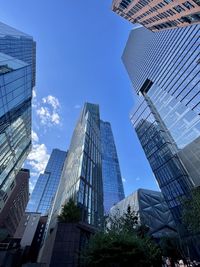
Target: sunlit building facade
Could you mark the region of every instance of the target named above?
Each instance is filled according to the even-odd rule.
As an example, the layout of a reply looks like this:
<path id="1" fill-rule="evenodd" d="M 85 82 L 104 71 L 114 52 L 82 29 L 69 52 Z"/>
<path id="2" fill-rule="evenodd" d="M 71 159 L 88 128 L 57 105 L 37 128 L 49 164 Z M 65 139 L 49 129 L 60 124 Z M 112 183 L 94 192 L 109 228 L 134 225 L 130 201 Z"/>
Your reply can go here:
<path id="1" fill-rule="evenodd" d="M 65 161 L 66 160 L 67 152 L 59 150 L 60 149 L 53 149 L 47 165 L 43 174 L 40 174 L 36 184 L 32 193 L 26 209 L 29 212 L 38 212 L 44 215 L 48 214 L 50 208 L 53 202 L 53 200 L 55 196 L 56 191 L 57 191 Z"/>
<path id="2" fill-rule="evenodd" d="M 56 196 L 53 207 L 50 214 L 50 218 L 48 224 L 49 229 L 56 226 L 57 216 L 61 211 L 63 203 L 64 205 L 72 197 L 74 200 L 81 209 L 81 221 L 98 227 L 101 223 L 103 212 L 102 170 L 101 148 L 100 135 L 100 121 L 99 106 L 94 104 L 86 103 L 81 113 L 72 137 L 66 161 L 63 171 L 61 181 Z"/>
<path id="3" fill-rule="evenodd" d="M 132 23 L 138 23 L 145 27 L 154 32 L 172 28 L 183 27 L 191 25 L 200 23 L 200 0 L 181 0 L 177 1 L 167 0 L 160 1 L 156 0 L 138 0 L 113 0 L 112 6 L 112 10 L 125 19 L 126 19 Z"/>
<path id="4" fill-rule="evenodd" d="M 141 96 L 137 98 L 137 103 L 131 115 L 131 119 L 144 150 L 166 201 L 171 211 L 176 222 L 180 224 L 181 218 L 181 213 L 180 196 L 189 195 L 191 188 L 200 185 L 200 149 L 200 106 L 199 51 L 200 49 L 198 39 L 200 29 L 200 25 L 193 26 L 165 31 L 157 33 L 153 33 L 143 28 L 136 29 L 131 32 L 122 57 L 124 63 L 135 90 Z"/>
<path id="5" fill-rule="evenodd" d="M 11 194 L 16 184 L 15 178 L 22 165 L 27 157 L 31 147 L 31 107 L 32 89 L 35 84 L 35 43 L 32 37 L 8 26 L 0 22 L 0 212 Z"/>
<path id="6" fill-rule="evenodd" d="M 112 131 L 111 126 L 109 122 L 105 122 L 101 120 L 100 124 L 101 140 L 102 162 L 102 175 L 103 187 L 104 209 L 104 214 L 108 214 L 111 207 L 115 204 L 122 200 L 125 196 L 124 197 L 124 192 L 122 180 L 119 163 L 116 148 Z"/>

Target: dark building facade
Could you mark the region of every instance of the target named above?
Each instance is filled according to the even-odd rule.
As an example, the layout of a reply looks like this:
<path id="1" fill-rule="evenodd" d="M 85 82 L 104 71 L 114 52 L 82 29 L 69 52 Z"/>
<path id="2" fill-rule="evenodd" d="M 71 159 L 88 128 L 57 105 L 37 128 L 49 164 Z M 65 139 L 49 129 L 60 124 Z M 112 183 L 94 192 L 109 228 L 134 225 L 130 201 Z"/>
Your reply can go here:
<path id="1" fill-rule="evenodd" d="M 40 175 L 35 186 L 27 206 L 26 210 L 29 212 L 38 212 L 42 214 L 43 215 L 48 214 L 50 208 L 59 185 L 60 180 L 65 160 L 66 160 L 67 152 L 59 150 L 60 149 L 53 149 L 53 150 L 50 157 L 46 167 L 44 173 Z"/>
<path id="2" fill-rule="evenodd" d="M 187 0 L 189 1 L 181 0 L 177 1 L 165 0 L 164 1 L 156 0 L 151 1 L 149 0 L 114 0 L 112 6 L 112 10 L 118 14 L 132 23 L 138 23 L 145 27 L 154 32 L 163 30 L 168 29 L 188 26 L 192 24 L 200 24 L 200 4 L 199 0 Z"/>
<path id="3" fill-rule="evenodd" d="M 113 205 L 117 203 L 125 197 L 124 192 L 122 180 L 119 163 L 116 148 L 112 131 L 111 126 L 109 122 L 105 122 L 101 120 L 100 124 L 101 140 L 102 162 L 102 173 L 103 187 L 104 209 L 104 214 L 108 214 L 110 209 Z"/>
<path id="4" fill-rule="evenodd" d="M 35 84 L 35 43 L 32 37 L 8 26 L 0 22 L 0 144 L 1 142 L 0 151 L 0 211 L 1 211 L 16 185 L 15 177 L 22 166 L 31 148 L 31 109 L 32 89 Z"/>
<path id="5" fill-rule="evenodd" d="M 14 187 L 11 194 L 0 214 L 0 223 L 1 231 L 5 230 L 9 236 L 13 237 L 18 226 L 24 214 L 26 206 L 28 202 L 29 196 L 29 176 L 30 178 L 29 170 L 25 169 L 21 169 L 16 176 L 15 183 L 15 187 L 13 182 Z"/>

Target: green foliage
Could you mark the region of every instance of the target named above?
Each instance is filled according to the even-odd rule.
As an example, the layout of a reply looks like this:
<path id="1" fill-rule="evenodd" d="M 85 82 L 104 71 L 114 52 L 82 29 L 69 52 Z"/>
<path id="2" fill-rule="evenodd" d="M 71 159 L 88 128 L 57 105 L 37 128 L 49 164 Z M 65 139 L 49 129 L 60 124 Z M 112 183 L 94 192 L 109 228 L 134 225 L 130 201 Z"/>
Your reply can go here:
<path id="1" fill-rule="evenodd" d="M 127 211 L 127 212 L 123 214 L 124 215 L 120 217 L 116 215 L 115 216 L 111 216 L 107 218 L 107 225 L 106 229 L 107 231 L 120 232 L 126 232 L 130 233 L 134 232 L 138 225 L 138 216 L 136 212 L 131 210 L 130 206 L 128 206 Z"/>
<path id="2" fill-rule="evenodd" d="M 131 266 L 143 267 L 150 266 L 161 266 L 161 256 L 159 248 L 151 241 L 147 238 L 139 238 L 137 235 L 125 233 L 118 233 L 111 232 L 107 233 L 99 233 L 94 236 L 91 240 L 88 248 L 85 254 L 85 257 L 87 265 L 85 266 L 96 266 L 94 267 L 103 266 L 114 266 L 118 267 Z"/>
<path id="3" fill-rule="evenodd" d="M 195 233 L 200 232 L 200 187 L 196 187 L 198 188 L 193 189 L 192 193 L 191 198 L 186 199 L 183 199 L 183 214 L 182 212 L 183 223 L 185 224 L 189 231 L 193 232 Z"/>
<path id="4" fill-rule="evenodd" d="M 118 267 L 135 266 L 139 267 L 154 266 L 154 267 L 161 266 L 161 255 L 160 250 L 154 242 L 146 235 L 148 228 L 138 225 L 138 218 L 137 214 L 133 211 L 131 211 L 129 206 L 126 213 L 121 217 L 116 217 L 109 218 L 107 227 L 105 232 L 98 233 L 91 238 L 89 244 L 88 248 L 84 251 L 83 256 L 87 266 L 93 266 Z"/>
<path id="5" fill-rule="evenodd" d="M 58 217 L 58 221 L 60 222 L 71 223 L 75 223 L 80 221 L 81 217 L 81 213 L 80 208 L 76 206 L 75 201 L 74 203 L 73 199 L 69 199 L 68 203 L 63 206 L 61 213 Z"/>

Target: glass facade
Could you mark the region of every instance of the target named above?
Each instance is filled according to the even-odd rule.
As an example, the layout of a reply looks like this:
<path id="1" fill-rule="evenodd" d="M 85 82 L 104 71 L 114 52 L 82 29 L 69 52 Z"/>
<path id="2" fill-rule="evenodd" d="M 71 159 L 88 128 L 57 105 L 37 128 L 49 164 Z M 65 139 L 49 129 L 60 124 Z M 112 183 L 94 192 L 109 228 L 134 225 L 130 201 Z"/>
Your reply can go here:
<path id="1" fill-rule="evenodd" d="M 67 152 L 62 151 L 58 149 L 54 149 L 51 154 L 50 158 L 46 167 L 44 174 L 40 174 L 29 201 L 27 207 L 27 211 L 30 212 L 38 212 L 44 215 L 48 214 L 50 208 L 56 192 L 59 184 L 64 164 L 67 154 Z"/>
<path id="2" fill-rule="evenodd" d="M 103 215 L 103 198 L 102 175 L 101 143 L 100 138 L 100 123 L 99 106 L 94 104 L 86 103 L 81 113 L 73 134 L 65 166 L 64 167 L 61 180 L 51 213 L 50 218 L 47 224 L 49 229 L 54 227 L 57 221 L 57 214 L 60 213 L 63 203 L 66 203 L 69 198 L 73 198 L 76 203 L 80 206 L 81 210 L 82 221 L 98 227 L 101 223 Z"/>
<path id="3" fill-rule="evenodd" d="M 14 179 L 26 158 L 31 147 L 31 108 L 32 88 L 35 83 L 35 43 L 31 37 L 12 28 L 0 22 L 0 209 L 3 207 L 13 188 Z"/>
<path id="4" fill-rule="evenodd" d="M 154 107 L 150 105 L 153 103 L 144 100 L 138 107 L 136 112 L 132 115 L 131 119 L 134 126 L 139 139 L 149 162 L 160 187 L 162 191 L 164 197 L 171 211 L 176 222 L 179 223 L 181 218 L 180 201 L 180 197 L 184 195 L 188 195 L 192 186 L 192 184 L 188 174 L 183 165 L 177 152 L 177 147 L 174 143 L 172 138 L 159 116 L 155 111 Z"/>
<path id="5" fill-rule="evenodd" d="M 125 197 L 120 169 L 117 153 L 113 135 L 110 123 L 108 122 L 101 121 L 100 123 L 101 139 L 102 161 L 102 174 L 103 186 L 104 208 L 104 214 L 108 214 L 110 209 L 113 205 L 117 203 Z"/>
<path id="6" fill-rule="evenodd" d="M 133 124 L 157 180 L 167 203 L 172 212 L 176 222 L 180 222 L 180 196 L 185 195 L 189 195 L 192 187 L 200 185 L 200 114 L 200 90 L 199 67 L 199 39 L 200 25 L 186 27 L 157 33 L 153 33 L 144 28 L 139 28 L 132 31 L 127 42 L 122 58 L 134 88 L 140 96 L 137 100 L 138 102 L 131 116 L 131 120 Z"/>

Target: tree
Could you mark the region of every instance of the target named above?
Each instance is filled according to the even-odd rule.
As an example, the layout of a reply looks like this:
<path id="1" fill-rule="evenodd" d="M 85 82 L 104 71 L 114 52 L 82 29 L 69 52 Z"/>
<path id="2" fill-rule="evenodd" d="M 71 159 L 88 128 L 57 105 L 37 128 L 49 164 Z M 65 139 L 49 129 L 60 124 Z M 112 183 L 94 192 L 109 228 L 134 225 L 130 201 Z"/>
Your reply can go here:
<path id="1" fill-rule="evenodd" d="M 104 232 L 97 233 L 90 239 L 88 247 L 83 253 L 83 257 L 85 260 L 87 267 L 92 266 L 99 267 L 97 266 L 115 267 L 138 266 L 136 267 L 157 266 L 161 266 L 161 254 L 160 250 L 156 244 L 144 233 L 147 229 L 143 230 L 144 228 L 139 231 L 140 226 L 138 224 L 138 215 L 128 207 L 127 211 L 124 215 L 120 217 L 114 216 L 108 219 L 108 226 Z"/>
<path id="2" fill-rule="evenodd" d="M 108 216 L 106 222 L 106 231 L 122 232 L 135 232 L 135 230 L 138 225 L 138 215 L 135 211 L 131 211 L 131 209 L 129 205 L 127 208 L 127 211 L 121 216 L 116 215 Z"/>
<path id="3" fill-rule="evenodd" d="M 183 208 L 182 216 L 183 222 L 186 226 L 188 230 L 194 233 L 200 232 L 200 187 L 196 187 L 198 188 L 193 189 L 190 198 L 185 198 L 182 200 Z"/>
<path id="4" fill-rule="evenodd" d="M 177 236 L 171 237 L 166 236 L 161 238 L 159 244 L 161 248 L 163 256 L 172 258 L 173 260 L 177 260 L 184 257 L 180 246 L 180 242 Z"/>
<path id="5" fill-rule="evenodd" d="M 77 206 L 73 200 L 74 199 L 69 199 L 68 203 L 63 206 L 62 209 L 61 213 L 58 217 L 58 221 L 60 222 L 71 223 L 75 223 L 80 221 L 81 217 L 81 212 L 79 207 L 77 207 Z"/>

